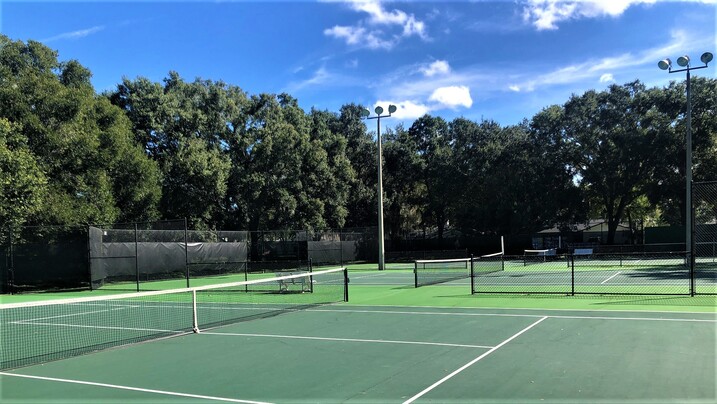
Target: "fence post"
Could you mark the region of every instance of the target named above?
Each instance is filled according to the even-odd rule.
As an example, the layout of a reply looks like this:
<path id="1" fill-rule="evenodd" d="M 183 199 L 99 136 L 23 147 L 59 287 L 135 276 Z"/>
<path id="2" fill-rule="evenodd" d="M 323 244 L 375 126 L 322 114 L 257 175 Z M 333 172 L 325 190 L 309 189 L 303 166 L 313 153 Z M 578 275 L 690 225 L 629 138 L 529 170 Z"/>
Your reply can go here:
<path id="1" fill-rule="evenodd" d="M 575 261 L 574 254 L 570 254 L 571 270 L 571 296 L 575 296 L 575 267 L 574 263 Z"/>
<path id="2" fill-rule="evenodd" d="M 188 228 L 187 219 L 185 216 L 184 221 L 184 236 L 185 258 L 185 267 L 186 287 L 189 288 L 190 286 L 189 263 L 188 256 Z"/>
<path id="3" fill-rule="evenodd" d="M 86 240 L 87 242 L 87 262 L 88 266 L 89 288 L 91 292 L 93 290 L 92 263 L 91 244 L 90 235 L 90 231 L 91 225 L 87 224 Z"/>
<path id="4" fill-rule="evenodd" d="M 13 243 L 14 241 L 14 234 L 12 230 L 10 230 L 9 239 L 9 263 L 7 277 L 8 275 L 7 283 L 10 294 L 15 294 L 15 282 L 14 253 Z"/>
<path id="5" fill-rule="evenodd" d="M 136 291 L 139 292 L 140 290 L 140 275 L 138 261 L 138 225 L 135 221 L 134 226 L 134 233 L 135 255 L 135 263 L 136 285 Z"/>

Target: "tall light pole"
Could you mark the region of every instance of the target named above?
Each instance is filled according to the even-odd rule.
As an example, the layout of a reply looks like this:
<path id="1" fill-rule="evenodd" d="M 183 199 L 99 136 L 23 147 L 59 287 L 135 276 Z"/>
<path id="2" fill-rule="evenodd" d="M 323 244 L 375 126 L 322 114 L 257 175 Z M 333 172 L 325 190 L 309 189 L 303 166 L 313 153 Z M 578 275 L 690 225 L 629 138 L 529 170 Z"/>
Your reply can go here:
<path id="1" fill-rule="evenodd" d="M 362 109 L 362 116 L 366 119 L 377 119 L 377 133 L 378 155 L 377 159 L 378 165 L 378 184 L 377 188 L 378 200 L 378 255 L 378 270 L 385 270 L 384 247 L 384 236 L 383 213 L 383 201 L 382 178 L 382 143 L 380 127 L 380 119 L 383 118 L 390 117 L 398 108 L 394 105 L 389 105 L 388 110 L 388 115 L 380 115 L 385 111 L 381 106 L 377 106 L 374 110 L 377 116 L 370 117 L 370 111 L 366 109 Z"/>
<path id="2" fill-rule="evenodd" d="M 681 56 L 677 59 L 677 63 L 682 69 L 672 70 L 672 61 L 668 58 L 658 61 L 658 67 L 663 70 L 667 70 L 671 73 L 686 72 L 686 166 L 685 170 L 686 174 L 686 194 L 685 198 L 686 210 L 686 247 L 688 251 L 690 268 L 693 268 L 694 258 L 694 247 L 692 238 L 693 230 L 692 207 L 692 145 L 691 122 L 691 80 L 690 71 L 700 69 L 707 68 L 709 63 L 713 58 L 713 54 L 709 52 L 702 53 L 700 60 L 705 66 L 690 67 L 690 59 L 688 55 Z"/>

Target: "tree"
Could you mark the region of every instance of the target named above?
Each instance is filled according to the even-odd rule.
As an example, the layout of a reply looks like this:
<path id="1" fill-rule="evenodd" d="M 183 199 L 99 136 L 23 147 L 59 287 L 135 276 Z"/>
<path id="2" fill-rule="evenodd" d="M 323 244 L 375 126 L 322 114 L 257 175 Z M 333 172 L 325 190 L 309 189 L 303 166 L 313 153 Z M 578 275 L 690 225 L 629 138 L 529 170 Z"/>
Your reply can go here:
<path id="1" fill-rule="evenodd" d="M 6 242 L 10 232 L 17 234 L 20 227 L 33 217 L 41 208 L 45 196 L 47 181 L 36 160 L 27 146 L 27 142 L 17 124 L 11 124 L 6 118 L 0 118 L 0 222 L 2 226 L 0 230 L 0 243 Z"/>
<path id="2" fill-rule="evenodd" d="M 580 183 L 589 198 L 595 202 L 608 223 L 608 244 L 613 243 L 617 226 L 622 220 L 626 210 L 646 189 L 648 184 L 654 179 L 664 161 L 662 152 L 671 141 L 663 132 L 650 130 L 651 126 L 645 120 L 646 107 L 651 103 L 641 103 L 645 94 L 645 86 L 637 81 L 619 86 L 614 84 L 606 91 L 601 92 L 589 91 L 581 96 L 574 96 L 565 104 L 566 132 L 571 141 L 580 146 L 576 167 Z"/>
<path id="3" fill-rule="evenodd" d="M 337 130 L 340 124 L 339 117 L 335 114 L 325 111 L 312 110 L 310 136 L 316 150 L 324 150 L 326 154 L 326 163 L 328 167 L 328 171 L 324 177 L 317 178 L 316 191 L 317 197 L 324 202 L 324 215 L 328 228 L 343 228 L 346 222 L 349 213 L 347 208 L 350 192 L 350 184 L 356 180 L 356 174 L 347 155 L 347 139 L 341 135 Z"/>
<path id="4" fill-rule="evenodd" d="M 230 143 L 233 136 L 244 129 L 244 109 L 248 101 L 244 92 L 237 87 L 218 82 L 197 79 L 190 83 L 186 82 L 175 72 L 170 72 L 163 85 L 141 78 L 132 81 L 125 78 L 115 91 L 106 96 L 123 109 L 132 122 L 132 130 L 137 141 L 141 143 L 147 155 L 157 162 L 163 172 L 162 191 L 162 216 L 168 219 L 185 218 L 196 228 L 218 228 L 232 223 L 227 206 L 232 204 L 227 195 L 231 168 Z"/>
<path id="5" fill-rule="evenodd" d="M 437 227 L 438 238 L 442 240 L 444 231 L 449 219 L 452 206 L 449 202 L 452 193 L 453 177 L 451 140 L 448 125 L 442 118 L 425 115 L 414 121 L 407 133 L 416 145 L 416 151 L 420 157 L 421 164 L 418 168 L 425 191 L 423 203 L 423 220 L 425 225 Z"/>
<path id="6" fill-rule="evenodd" d="M 157 167 L 146 160 L 141 150 L 134 146 L 128 122 L 121 112 L 96 95 L 89 80 L 91 73 L 77 61 L 59 62 L 56 53 L 38 42 L 30 41 L 26 44 L 0 35 L 0 118 L 4 118 L 19 131 L 19 135 L 26 140 L 27 150 L 34 158 L 47 183 L 43 205 L 26 221 L 31 224 L 111 223 L 122 217 L 151 216 L 156 211 L 159 189 L 155 182 L 158 177 Z M 144 170 L 142 175 L 130 172 L 138 166 L 130 168 L 129 163 L 135 163 Z M 133 176 L 132 182 L 125 181 L 128 176 Z M 121 214 L 125 209 L 130 213 L 126 216 Z"/>
<path id="7" fill-rule="evenodd" d="M 233 136 L 230 145 L 232 168 L 229 195 L 232 202 L 232 213 L 252 231 L 270 229 L 322 228 L 326 225 L 323 219 L 323 203 L 310 194 L 316 179 L 304 175 L 307 164 L 319 170 L 324 170 L 321 160 L 325 163 L 326 156 L 317 156 L 312 148 L 307 128 L 308 122 L 303 114 L 298 114 L 297 107 L 290 99 L 267 94 L 252 96 L 246 112 L 248 119 L 244 128 Z"/>
<path id="8" fill-rule="evenodd" d="M 384 179 L 386 199 L 385 203 L 388 207 L 386 216 L 390 237 L 396 241 L 403 232 L 416 230 L 415 225 L 421 222 L 421 217 L 423 210 L 422 202 L 425 195 L 425 187 L 421 181 L 421 175 L 422 163 L 415 142 L 400 124 L 394 131 L 387 131 L 383 145 L 384 167 Z"/>
<path id="9" fill-rule="evenodd" d="M 347 145 L 346 154 L 355 173 L 355 177 L 349 182 L 349 194 L 347 204 L 348 213 L 345 224 L 346 227 L 377 226 L 377 146 L 376 141 L 368 131 L 361 114 L 362 107 L 355 104 L 348 104 L 341 107 L 339 120 L 332 132 L 339 134 L 346 139 Z"/>

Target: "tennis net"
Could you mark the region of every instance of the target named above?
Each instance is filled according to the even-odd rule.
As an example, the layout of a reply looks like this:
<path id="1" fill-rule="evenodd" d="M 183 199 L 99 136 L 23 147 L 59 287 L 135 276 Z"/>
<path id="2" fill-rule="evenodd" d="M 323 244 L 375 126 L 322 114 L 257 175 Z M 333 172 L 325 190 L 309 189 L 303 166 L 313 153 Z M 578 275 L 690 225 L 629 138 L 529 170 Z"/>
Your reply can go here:
<path id="1" fill-rule="evenodd" d="M 543 263 L 553 261 L 557 258 L 556 249 L 547 249 L 533 250 L 526 249 L 524 251 L 523 262 L 524 266 L 539 263 Z"/>
<path id="2" fill-rule="evenodd" d="M 416 260 L 414 263 L 414 286 L 417 288 L 421 286 L 437 284 L 470 277 L 471 271 L 473 264 L 473 258 L 460 258 L 456 259 L 428 260 Z"/>
<path id="3" fill-rule="evenodd" d="M 192 333 L 222 325 L 266 317 L 332 303 L 348 300 L 348 277 L 345 267 L 321 271 L 306 272 L 249 281 L 162 291 L 141 292 L 37 302 L 0 305 L 0 369 L 8 369 L 56 360 L 114 347 Z"/>
<path id="4" fill-rule="evenodd" d="M 480 256 L 479 259 L 474 262 L 473 269 L 473 274 L 476 275 L 487 274 L 502 271 L 504 270 L 504 255 L 501 251 L 500 253 L 489 254 Z"/>

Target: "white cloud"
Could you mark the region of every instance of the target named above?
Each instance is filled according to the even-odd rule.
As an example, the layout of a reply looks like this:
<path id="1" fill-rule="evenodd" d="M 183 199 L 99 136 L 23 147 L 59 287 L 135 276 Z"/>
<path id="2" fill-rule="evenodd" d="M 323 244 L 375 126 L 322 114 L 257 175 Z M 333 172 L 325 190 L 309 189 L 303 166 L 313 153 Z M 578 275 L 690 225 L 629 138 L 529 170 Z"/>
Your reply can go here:
<path id="1" fill-rule="evenodd" d="M 420 72 L 427 77 L 432 77 L 438 74 L 448 74 L 450 71 L 450 67 L 447 61 L 441 60 L 437 60 L 432 63 L 428 65 L 425 65 L 419 68 Z"/>
<path id="2" fill-rule="evenodd" d="M 336 26 L 324 30 L 325 35 L 345 40 L 348 45 L 358 46 L 373 49 L 391 49 L 403 38 L 417 36 L 424 40 L 429 40 L 425 23 L 413 15 L 397 9 L 389 11 L 385 9 L 379 0 L 350 0 L 348 3 L 353 10 L 368 14 L 368 18 L 352 26 Z M 382 26 L 389 30 L 398 27 L 401 31 L 385 32 L 376 26 Z"/>
<path id="3" fill-rule="evenodd" d="M 592 0 L 588 1 L 564 0 L 528 0 L 527 4 L 523 9 L 523 17 L 524 21 L 529 22 L 539 30 L 553 30 L 558 28 L 557 23 L 573 19 L 588 18 L 593 18 L 605 16 L 617 17 L 626 11 L 625 10 L 634 5 L 639 4 L 653 4 L 658 0 Z"/>
<path id="4" fill-rule="evenodd" d="M 609 73 L 604 73 L 606 74 L 601 75 L 599 81 L 601 83 L 615 82 L 613 75 Z"/>
<path id="5" fill-rule="evenodd" d="M 443 106 L 451 108 L 463 107 L 470 108 L 473 103 L 468 86 L 451 86 L 447 87 L 443 87 L 435 89 L 429 98 L 430 101 L 436 102 Z"/>
<path id="6" fill-rule="evenodd" d="M 85 37 L 98 32 L 104 30 L 105 26 L 95 26 L 90 28 L 86 29 L 69 32 L 64 33 L 56 35 L 52 37 L 40 40 L 40 42 L 46 43 L 64 39 L 77 39 Z"/>
<path id="7" fill-rule="evenodd" d="M 521 92 L 521 90 L 520 86 L 516 85 L 510 85 L 509 88 L 511 91 L 516 92 Z"/>

